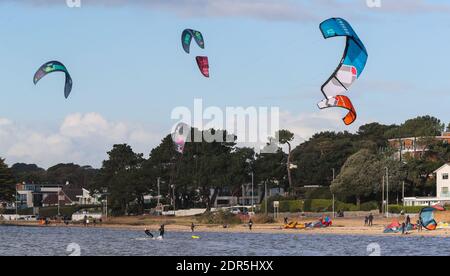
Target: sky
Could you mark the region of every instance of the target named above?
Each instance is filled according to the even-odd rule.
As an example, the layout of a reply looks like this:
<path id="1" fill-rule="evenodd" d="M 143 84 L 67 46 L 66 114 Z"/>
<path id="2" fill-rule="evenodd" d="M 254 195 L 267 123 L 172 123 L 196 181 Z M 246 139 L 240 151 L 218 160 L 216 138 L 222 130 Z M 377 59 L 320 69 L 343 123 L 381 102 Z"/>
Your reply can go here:
<path id="1" fill-rule="evenodd" d="M 192 110 L 195 99 L 202 99 L 205 107 L 278 107 L 280 111 L 280 127 L 294 131 L 298 143 L 321 131 L 356 131 L 360 125 L 373 122 L 397 124 L 420 115 L 433 115 L 447 124 L 449 116 L 450 57 L 447 53 L 450 37 L 445 33 L 450 26 L 450 4 L 445 0 L 380 0 L 380 7 L 370 8 L 365 0 L 82 0 L 80 8 L 69 8 L 64 0 L 0 0 L 0 79 L 0 155 L 10 165 L 17 162 L 34 163 L 45 168 L 60 163 L 71 162 L 99 167 L 114 143 L 127 143 L 146 156 L 169 133 L 176 122 L 170 116 L 175 107 L 186 107 Z M 341 123 L 346 111 L 340 109 L 318 110 L 316 104 L 323 98 L 320 88 L 338 65 L 346 42 L 339 38 L 324 40 L 318 28 L 320 23 L 331 17 L 341 17 L 350 22 L 368 49 L 369 59 L 365 71 L 348 93 L 358 112 L 358 121 L 349 127 Z M 49 75 L 35 86 L 31 79 L 38 67 L 49 60 L 59 60 L 68 67 L 75 83 L 69 100 L 63 97 L 64 77 L 59 74 Z M 191 55 L 184 53 L 179 39 L 185 28 L 200 30 L 205 37 L 206 47 L 204 51 L 193 45 Z M 208 55 L 211 67 L 211 79 L 205 79 L 199 72 L 195 62 L 195 55 Z"/>

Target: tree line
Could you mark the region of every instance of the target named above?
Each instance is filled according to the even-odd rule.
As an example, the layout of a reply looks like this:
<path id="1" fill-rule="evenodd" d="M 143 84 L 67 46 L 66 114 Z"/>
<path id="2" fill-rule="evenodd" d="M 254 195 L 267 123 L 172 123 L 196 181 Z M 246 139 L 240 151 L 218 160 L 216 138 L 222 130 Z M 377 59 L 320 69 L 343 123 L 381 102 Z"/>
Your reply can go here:
<path id="1" fill-rule="evenodd" d="M 344 132 L 320 132 L 296 147 L 292 148 L 293 134 L 287 130 L 280 131 L 276 140 L 280 141 L 274 154 L 258 154 L 254 149 L 238 147 L 232 139 L 225 139 L 230 136 L 226 131 L 210 130 L 216 137 L 224 136 L 223 142 L 205 142 L 187 143 L 183 155 L 176 151 L 171 135 L 167 135 L 147 156 L 133 151 L 132 147 L 126 144 L 114 145 L 100 169 L 72 164 L 60 164 L 45 170 L 33 164 L 15 164 L 9 167 L 0 159 L 0 201 L 14 201 L 15 183 L 54 183 L 63 184 L 68 182 L 70 186 L 87 188 L 96 193 L 107 195 L 114 214 L 140 214 L 147 208 L 155 206 L 146 206 L 144 196 L 162 194 L 161 203 L 175 205 L 177 209 L 194 207 L 211 208 L 219 194 L 242 196 L 242 186 L 251 182 L 253 173 L 255 184 L 284 188 L 293 197 L 301 197 L 300 187 L 314 185 L 326 187 L 342 201 L 360 203 L 366 201 L 381 200 L 382 177 L 389 172 L 391 199 L 395 199 L 404 187 L 406 196 L 426 196 L 435 194 L 435 184 L 432 176 L 432 172 L 450 160 L 450 146 L 446 143 L 433 138 L 450 129 L 438 119 L 430 116 L 424 116 L 405 121 L 399 125 L 387 125 L 372 123 L 361 126 L 356 133 Z M 388 140 L 415 136 L 421 145 L 427 149 L 420 157 L 406 156 L 400 159 L 393 157 L 397 150 L 390 147 Z M 191 135 L 203 134 L 199 129 L 192 129 Z M 283 145 L 289 150 L 283 151 Z"/>

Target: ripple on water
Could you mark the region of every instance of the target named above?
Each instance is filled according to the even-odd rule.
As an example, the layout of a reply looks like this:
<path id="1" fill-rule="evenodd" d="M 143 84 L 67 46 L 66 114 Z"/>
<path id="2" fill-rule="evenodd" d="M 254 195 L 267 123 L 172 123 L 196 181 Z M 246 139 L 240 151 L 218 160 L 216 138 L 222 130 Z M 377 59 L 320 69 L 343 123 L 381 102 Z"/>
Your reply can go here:
<path id="1" fill-rule="evenodd" d="M 145 239 L 144 233 L 136 231 L 86 228 L 45 228 L 23 227 L 0 227 L 0 255 L 24 255 L 28 256 L 43 255 L 68 255 L 67 246 L 72 243 L 79 244 L 81 251 L 81 255 L 98 255 L 102 256 L 115 255 L 160 256 L 303 256 L 315 256 L 368 255 L 372 252 L 368 245 L 374 244 L 379 245 L 380 255 L 417 255 L 434 256 L 439 255 L 446 256 L 450 255 L 450 239 L 435 237 L 421 237 L 379 236 L 375 237 L 365 236 L 270 234 L 246 233 L 196 233 L 201 239 L 192 239 L 192 233 L 186 233 L 168 232 L 164 241 Z"/>

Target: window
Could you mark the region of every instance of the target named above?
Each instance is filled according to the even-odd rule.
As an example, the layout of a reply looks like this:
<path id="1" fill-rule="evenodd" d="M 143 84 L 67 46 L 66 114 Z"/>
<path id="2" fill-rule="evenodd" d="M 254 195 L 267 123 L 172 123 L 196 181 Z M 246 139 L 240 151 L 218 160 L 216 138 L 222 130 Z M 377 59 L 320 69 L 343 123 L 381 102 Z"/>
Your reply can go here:
<path id="1" fill-rule="evenodd" d="M 449 188 L 447 187 L 442 187 L 442 194 L 448 194 L 449 192 Z"/>
<path id="2" fill-rule="evenodd" d="M 443 175 L 442 173 L 442 179 L 445 180 L 449 180 L 449 174 L 448 173 L 444 173 Z"/>

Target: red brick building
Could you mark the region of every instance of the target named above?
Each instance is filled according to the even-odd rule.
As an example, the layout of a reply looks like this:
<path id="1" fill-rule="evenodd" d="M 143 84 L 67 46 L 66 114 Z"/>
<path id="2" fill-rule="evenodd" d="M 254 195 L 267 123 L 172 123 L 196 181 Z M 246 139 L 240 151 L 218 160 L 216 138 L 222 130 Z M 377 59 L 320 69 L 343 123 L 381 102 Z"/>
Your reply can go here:
<path id="1" fill-rule="evenodd" d="M 410 137 L 408 138 L 389 139 L 389 143 L 390 147 L 396 151 L 395 156 L 396 159 L 402 159 L 406 157 L 420 158 L 423 154 L 423 153 L 427 151 L 428 145 L 425 144 L 425 141 L 430 137 Z M 445 132 L 440 136 L 432 137 L 437 141 L 442 141 L 445 143 L 450 143 L 450 132 Z M 401 152 L 401 157 L 400 155 Z"/>

